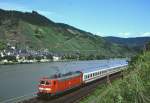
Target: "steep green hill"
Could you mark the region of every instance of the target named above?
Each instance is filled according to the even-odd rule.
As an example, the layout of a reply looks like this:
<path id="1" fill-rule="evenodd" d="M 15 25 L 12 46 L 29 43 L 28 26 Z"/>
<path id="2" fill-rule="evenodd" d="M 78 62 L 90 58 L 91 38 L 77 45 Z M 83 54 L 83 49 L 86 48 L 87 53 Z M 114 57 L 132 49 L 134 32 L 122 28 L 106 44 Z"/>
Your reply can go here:
<path id="1" fill-rule="evenodd" d="M 36 50 L 43 48 L 47 48 L 51 51 L 56 52 L 77 52 L 87 54 L 96 54 L 107 57 L 113 57 L 130 56 L 134 54 L 134 52 L 130 49 L 124 46 L 122 46 L 118 44 L 112 43 L 105 41 L 102 37 L 95 35 L 92 34 L 68 25 L 67 24 L 57 23 L 54 22 L 41 15 L 34 11 L 32 11 L 32 13 L 27 12 L 11 11 L 1 10 L 0 8 L 0 42 L 2 45 L 8 43 L 17 47 L 18 48 L 28 48 Z M 4 48 L 2 47 L 0 47 L 0 48 Z"/>
<path id="2" fill-rule="evenodd" d="M 130 64 L 128 70 L 124 72 L 124 78 L 119 80 L 117 80 L 108 85 L 109 84 L 104 84 L 99 86 L 96 90 L 95 92 L 94 92 L 89 96 L 80 102 L 83 103 L 150 103 L 150 66 L 150 51 L 148 51 L 134 58 Z"/>

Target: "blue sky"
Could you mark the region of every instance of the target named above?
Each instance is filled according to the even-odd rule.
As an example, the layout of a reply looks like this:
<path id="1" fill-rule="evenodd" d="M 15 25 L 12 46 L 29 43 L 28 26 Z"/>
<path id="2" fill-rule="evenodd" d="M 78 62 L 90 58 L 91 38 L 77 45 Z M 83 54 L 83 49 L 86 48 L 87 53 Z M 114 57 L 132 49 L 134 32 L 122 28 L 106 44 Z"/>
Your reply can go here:
<path id="1" fill-rule="evenodd" d="M 150 36 L 150 0 L 0 0 L 0 8 L 9 10 L 30 11 L 34 10 L 44 15 L 52 20 L 56 22 L 62 22 L 76 27 L 101 36 L 112 36 L 125 37 Z"/>

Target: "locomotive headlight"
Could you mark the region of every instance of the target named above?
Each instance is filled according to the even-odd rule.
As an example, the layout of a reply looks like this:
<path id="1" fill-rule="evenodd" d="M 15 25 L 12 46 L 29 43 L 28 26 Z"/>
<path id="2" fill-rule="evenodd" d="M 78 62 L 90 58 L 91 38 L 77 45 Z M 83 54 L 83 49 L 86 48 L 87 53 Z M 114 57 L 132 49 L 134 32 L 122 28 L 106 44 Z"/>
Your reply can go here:
<path id="1" fill-rule="evenodd" d="M 43 88 L 39 87 L 39 90 L 45 90 L 50 91 L 52 89 L 50 88 Z"/>
<path id="2" fill-rule="evenodd" d="M 44 88 L 39 87 L 39 90 L 44 90 Z"/>
<path id="3" fill-rule="evenodd" d="M 43 89 L 49 91 L 52 89 L 48 88 Z"/>

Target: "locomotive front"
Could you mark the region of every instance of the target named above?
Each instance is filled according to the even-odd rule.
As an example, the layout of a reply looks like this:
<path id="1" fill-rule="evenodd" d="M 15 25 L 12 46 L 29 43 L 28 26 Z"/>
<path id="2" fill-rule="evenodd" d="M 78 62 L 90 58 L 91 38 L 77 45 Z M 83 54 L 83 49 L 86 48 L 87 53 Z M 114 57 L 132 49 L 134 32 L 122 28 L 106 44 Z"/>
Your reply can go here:
<path id="1" fill-rule="evenodd" d="M 40 84 L 38 86 L 38 96 L 50 95 L 54 93 L 54 90 L 55 80 L 52 80 L 47 78 L 43 78 L 40 80 Z"/>

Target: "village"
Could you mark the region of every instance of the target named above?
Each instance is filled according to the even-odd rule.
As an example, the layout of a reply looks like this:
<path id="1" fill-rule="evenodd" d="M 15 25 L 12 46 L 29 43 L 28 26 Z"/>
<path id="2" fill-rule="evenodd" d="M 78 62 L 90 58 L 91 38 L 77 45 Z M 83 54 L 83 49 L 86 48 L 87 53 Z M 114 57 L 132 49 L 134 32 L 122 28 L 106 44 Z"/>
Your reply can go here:
<path id="1" fill-rule="evenodd" d="M 0 64 L 12 64 L 29 63 L 44 62 L 56 61 L 60 61 L 61 60 L 61 56 L 55 53 L 49 52 L 48 49 L 39 50 L 37 51 L 29 49 L 17 49 L 15 46 L 7 45 L 7 48 L 3 50 L 0 51 Z"/>

